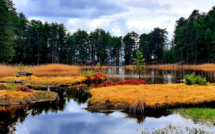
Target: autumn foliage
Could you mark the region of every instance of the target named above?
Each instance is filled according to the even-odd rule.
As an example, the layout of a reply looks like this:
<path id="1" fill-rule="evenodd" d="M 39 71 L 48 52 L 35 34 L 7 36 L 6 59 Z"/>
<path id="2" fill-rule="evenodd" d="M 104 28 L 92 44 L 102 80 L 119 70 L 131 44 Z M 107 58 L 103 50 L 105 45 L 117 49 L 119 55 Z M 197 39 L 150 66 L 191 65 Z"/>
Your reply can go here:
<path id="1" fill-rule="evenodd" d="M 22 87 L 18 87 L 18 90 L 25 92 L 32 92 L 34 91 L 26 86 Z"/>
<path id="2" fill-rule="evenodd" d="M 124 80 L 114 83 L 116 82 L 108 81 L 101 84 L 96 84 L 98 85 L 95 84 L 92 86 L 97 88 L 100 87 L 106 87 L 120 85 L 135 85 L 148 84 L 146 82 L 140 79 L 135 79 L 137 80 Z"/>
<path id="3" fill-rule="evenodd" d="M 90 75 L 86 76 L 87 80 L 91 81 L 95 81 L 93 80 L 97 81 L 106 80 L 107 78 L 105 74 L 100 72 L 96 72 L 93 76 L 88 76 Z"/>
<path id="4" fill-rule="evenodd" d="M 80 74 L 71 74 L 70 77 L 79 76 L 83 76 Z"/>
<path id="5" fill-rule="evenodd" d="M 146 82 L 140 79 L 135 79 L 137 80 L 125 80 L 117 82 L 116 85 L 134 85 L 147 84 Z"/>

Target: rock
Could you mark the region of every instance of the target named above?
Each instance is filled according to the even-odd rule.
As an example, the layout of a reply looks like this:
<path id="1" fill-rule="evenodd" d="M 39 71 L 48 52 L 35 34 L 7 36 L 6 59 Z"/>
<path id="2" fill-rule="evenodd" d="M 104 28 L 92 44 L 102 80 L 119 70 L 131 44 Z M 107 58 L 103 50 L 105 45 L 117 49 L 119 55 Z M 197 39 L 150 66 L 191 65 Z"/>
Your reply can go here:
<path id="1" fill-rule="evenodd" d="M 17 78 L 18 77 L 26 76 L 30 76 L 34 73 L 30 72 L 18 72 Z"/>
<path id="2" fill-rule="evenodd" d="M 22 83 L 23 81 L 21 78 L 20 80 L 16 80 L 15 83 Z"/>

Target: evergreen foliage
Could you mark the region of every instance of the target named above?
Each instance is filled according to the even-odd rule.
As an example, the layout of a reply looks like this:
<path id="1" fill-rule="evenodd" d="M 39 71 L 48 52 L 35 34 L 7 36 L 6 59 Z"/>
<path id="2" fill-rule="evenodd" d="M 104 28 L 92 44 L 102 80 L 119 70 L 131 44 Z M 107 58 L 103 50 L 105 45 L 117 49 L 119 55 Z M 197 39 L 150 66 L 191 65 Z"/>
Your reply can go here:
<path id="1" fill-rule="evenodd" d="M 24 66 L 21 61 L 18 66 L 18 70 L 21 72 L 25 71 L 24 70 Z"/>
<path id="2" fill-rule="evenodd" d="M 0 0 L 0 63 L 8 63 L 17 64 L 21 62 L 29 65 L 53 63 L 76 64 L 89 64 L 94 65 L 99 62 L 102 65 L 130 65 L 134 63 L 133 58 L 137 57 L 136 53 L 139 49 L 144 56 L 146 64 L 166 64 L 170 63 L 189 64 L 211 63 L 215 63 L 215 6 L 207 13 L 200 13 L 199 10 L 194 10 L 187 19 L 182 17 L 177 20 L 176 23 L 173 40 L 168 42 L 167 37 L 167 29 L 155 28 L 149 33 L 144 33 L 140 35 L 134 32 L 129 32 L 123 37 L 119 37 L 111 36 L 109 32 L 102 29 L 97 29 L 89 33 L 87 31 L 79 29 L 73 34 L 69 33 L 63 24 L 43 22 L 36 20 L 28 20 L 23 13 L 17 13 L 12 0 Z"/>
<path id="3" fill-rule="evenodd" d="M 134 63 L 133 61 L 134 67 L 134 72 L 138 74 L 140 79 L 140 75 L 144 73 L 145 71 L 145 59 L 144 59 L 142 54 L 139 50 L 136 52 L 137 58 L 133 58 Z"/>
<path id="4" fill-rule="evenodd" d="M 185 84 L 188 85 L 192 85 L 196 84 L 201 85 L 207 85 L 207 81 L 206 78 L 202 78 L 200 75 L 196 76 L 195 73 L 190 74 L 192 75 L 186 75 L 184 79 L 185 79 Z"/>

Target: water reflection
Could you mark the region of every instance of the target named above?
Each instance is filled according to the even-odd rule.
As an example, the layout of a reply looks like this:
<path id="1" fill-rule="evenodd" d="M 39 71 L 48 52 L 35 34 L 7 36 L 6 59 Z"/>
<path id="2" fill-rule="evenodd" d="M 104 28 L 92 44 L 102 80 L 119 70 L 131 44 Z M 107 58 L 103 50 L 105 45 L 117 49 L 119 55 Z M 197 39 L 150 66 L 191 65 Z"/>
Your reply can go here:
<path id="1" fill-rule="evenodd" d="M 50 102 L 37 103 L 33 105 L 23 106 L 1 106 L 0 109 L 6 109 L 2 111 L 0 111 L 0 134 L 11 133 L 15 131 L 16 129 L 15 124 L 16 126 L 17 122 L 22 123 L 23 123 L 28 116 L 29 116 L 33 117 L 37 115 L 41 115 L 42 113 L 49 114 L 49 113 L 56 114 L 60 112 L 64 112 L 68 104 L 69 106 L 71 102 L 72 103 L 75 103 L 79 105 L 83 104 L 87 104 L 86 103 L 90 96 L 88 89 L 84 87 L 78 87 L 74 88 L 49 88 L 46 90 L 54 91 L 58 93 L 59 97 L 57 100 Z"/>
<path id="2" fill-rule="evenodd" d="M 183 82 L 183 78 L 188 74 L 192 74 L 193 72 L 197 75 L 201 75 L 202 77 L 206 77 L 206 79 L 210 82 L 214 83 L 215 81 L 215 72 L 210 71 L 206 72 L 208 71 L 189 70 L 180 69 L 176 70 L 168 70 L 150 69 L 146 69 L 145 74 L 140 77 L 144 79 L 150 84 L 160 84 L 177 83 L 181 83 Z M 120 80 L 138 79 L 138 75 L 135 75 L 134 71 L 129 69 L 124 68 L 120 67 L 122 68 L 108 68 L 105 73 L 107 74 L 109 80 L 115 81 L 116 82 Z"/>
<path id="3" fill-rule="evenodd" d="M 102 134 L 137 133 L 151 133 L 155 131 L 169 132 L 171 126 L 182 133 L 192 133 L 194 129 L 196 133 L 200 132 L 215 133 L 215 127 L 197 123 L 190 119 L 187 119 L 177 114 L 172 114 L 167 111 L 160 111 L 157 113 L 146 113 L 143 115 L 139 115 L 129 114 L 117 111 L 112 113 L 91 113 L 82 108 L 87 108 L 87 101 L 90 97 L 89 91 L 91 86 L 82 86 L 70 87 L 48 88 L 42 90 L 54 91 L 58 93 L 59 97 L 57 100 L 50 102 L 37 103 L 33 105 L 23 106 L 15 106 L 5 107 L 1 106 L 0 109 L 9 109 L 6 111 L 0 111 L 0 134 L 10 133 L 25 134 L 68 134 L 77 134 L 90 133 L 97 134 L 104 133 Z M 146 69 L 146 75 L 142 76 L 149 84 L 160 83 L 178 83 L 183 82 L 183 77 L 187 74 L 195 73 L 205 77 L 211 82 L 215 82 L 215 72 L 210 72 L 186 70 L 170 70 Z M 132 72 L 134 71 L 123 68 L 108 68 L 105 73 L 107 74 L 109 80 L 114 81 L 139 78 Z M 174 130 L 169 133 L 176 133 Z"/>
<path id="4" fill-rule="evenodd" d="M 49 90 L 58 92 L 59 96 L 57 100 L 51 102 L 37 103 L 33 105 L 25 106 L 18 106 L 4 107 L 10 110 L 3 112 L 5 111 L 0 112 L 0 133 L 2 134 L 6 133 L 29 134 L 79 134 L 86 133 L 101 134 L 99 133 L 107 134 L 111 133 L 115 134 L 124 133 L 140 133 L 149 131 L 150 133 L 159 129 L 163 129 L 170 125 L 177 127 L 182 127 L 182 132 L 186 132 L 188 130 L 184 128 L 188 126 L 191 130 L 195 129 L 199 130 L 203 130 L 210 133 L 215 131 L 213 127 L 194 123 L 191 119 L 187 119 L 177 114 L 172 114 L 167 111 L 162 111 L 155 113 L 147 113 L 143 115 L 137 115 L 129 114 L 121 112 L 105 113 L 91 113 L 82 108 L 88 107 L 86 103 L 90 96 L 89 92 L 89 88 L 83 87 L 75 87 L 71 88 L 65 87 L 63 88 L 50 88 L 45 90 Z"/>

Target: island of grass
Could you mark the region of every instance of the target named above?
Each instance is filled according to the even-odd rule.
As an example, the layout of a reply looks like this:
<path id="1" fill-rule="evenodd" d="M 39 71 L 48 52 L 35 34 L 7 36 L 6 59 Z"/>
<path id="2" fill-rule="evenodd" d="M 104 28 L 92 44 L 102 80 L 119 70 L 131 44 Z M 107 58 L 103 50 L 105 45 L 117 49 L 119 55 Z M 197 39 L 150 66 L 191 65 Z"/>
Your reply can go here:
<path id="1" fill-rule="evenodd" d="M 205 86 L 194 85 L 190 86 L 183 84 L 168 84 L 164 85 L 160 84 L 155 84 L 153 85 L 120 85 L 107 87 L 97 88 L 90 90 L 92 97 L 89 101 L 88 110 L 94 111 L 111 110 L 124 110 L 130 112 L 135 112 L 133 113 L 139 112 L 141 113 L 147 110 L 157 110 L 169 108 L 180 107 L 194 105 L 198 105 L 211 102 L 215 102 L 215 86 L 211 85 Z"/>
<path id="2" fill-rule="evenodd" d="M 15 81 L 19 81 L 23 83 L 24 84 L 28 84 L 25 86 L 29 86 L 27 85 L 34 87 L 45 87 L 65 85 L 71 85 L 78 84 L 87 80 L 87 78 L 83 76 L 79 76 L 63 77 L 41 77 L 31 76 L 29 77 L 5 77 L 0 80 L 3 82 L 9 83 L 14 79 Z"/>
<path id="3" fill-rule="evenodd" d="M 32 104 L 37 102 L 52 101 L 56 99 L 57 93 L 53 92 L 46 91 L 42 91 L 27 89 L 29 90 L 23 90 L 23 91 L 18 89 L 14 90 L 11 90 L 7 89 L 8 90 L 0 90 L 0 105 L 21 105 Z M 21 88 L 24 89 L 26 88 Z"/>
<path id="4" fill-rule="evenodd" d="M 28 76 L 20 77 L 5 77 L 0 79 L 1 82 L 6 83 L 11 83 L 14 79 L 14 81 L 19 82 L 23 84 L 26 84 L 26 86 L 39 88 L 40 87 L 58 87 L 63 85 L 64 86 L 71 86 L 83 83 L 101 83 L 107 80 L 107 78 L 104 73 L 98 72 L 97 71 L 94 75 L 90 76 L 91 75 L 82 76 L 82 74 L 77 74 L 65 77 L 42 77 L 32 76 L 26 77 Z M 1 89 L 1 84 L 0 87 Z"/>

